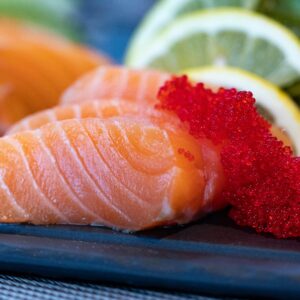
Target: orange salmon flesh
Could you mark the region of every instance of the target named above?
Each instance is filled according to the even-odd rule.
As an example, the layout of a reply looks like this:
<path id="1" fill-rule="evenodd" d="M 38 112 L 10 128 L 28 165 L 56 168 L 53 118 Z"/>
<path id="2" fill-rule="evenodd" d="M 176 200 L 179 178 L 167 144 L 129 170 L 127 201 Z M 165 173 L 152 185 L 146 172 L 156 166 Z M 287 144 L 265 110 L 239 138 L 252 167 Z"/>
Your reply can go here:
<path id="1" fill-rule="evenodd" d="M 46 31 L 27 26 L 22 23 L 10 21 L 0 20 L 0 34 L 1 38 L 0 57 L 0 65 L 1 69 L 0 80 L 0 134 L 9 128 L 13 123 L 34 112 L 54 106 L 58 103 L 60 95 L 66 88 L 83 74 L 88 71 L 100 65 L 107 64 L 110 62 L 102 55 L 91 51 L 85 47 L 56 36 Z"/>
<path id="2" fill-rule="evenodd" d="M 189 222 L 208 212 L 224 207 L 224 203 L 215 202 L 223 187 L 223 175 L 218 150 L 207 140 L 197 141 L 183 129 L 166 120 L 166 116 L 152 118 L 124 116 L 105 118 L 74 119 L 63 121 L 55 121 L 34 130 L 27 130 L 0 138 L 0 169 L 1 173 L 0 188 L 1 197 L 0 222 L 27 222 L 35 224 L 97 224 L 130 231 L 140 230 L 160 225 Z"/>

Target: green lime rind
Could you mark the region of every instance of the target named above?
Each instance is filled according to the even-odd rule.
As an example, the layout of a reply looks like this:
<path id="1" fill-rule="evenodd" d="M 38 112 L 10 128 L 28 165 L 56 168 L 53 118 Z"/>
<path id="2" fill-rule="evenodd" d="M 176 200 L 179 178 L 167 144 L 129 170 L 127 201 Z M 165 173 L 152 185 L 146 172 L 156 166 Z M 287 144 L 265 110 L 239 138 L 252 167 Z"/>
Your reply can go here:
<path id="1" fill-rule="evenodd" d="M 260 0 L 260 4 L 258 8 L 258 11 L 280 22 L 295 32 L 300 37 L 300 1 L 298 0 Z"/>
<path id="2" fill-rule="evenodd" d="M 77 7 L 78 1 L 76 0 L 5 0 L 0 0 L 0 16 L 9 17 L 22 20 L 28 21 L 32 23 L 38 24 L 58 33 L 66 36 L 72 38 L 76 38 L 77 35 L 72 22 L 72 18 L 75 13 Z"/>
<path id="3" fill-rule="evenodd" d="M 153 38 L 155 38 L 166 26 L 177 18 L 197 10 L 219 7 L 240 7 L 252 10 L 258 7 L 260 0 L 209 0 L 211 1 L 203 0 L 161 0 L 151 9 L 144 19 L 144 20 L 133 36 L 127 51 L 126 59 L 126 63 L 130 65 L 135 56 L 150 44 Z"/>
<path id="4" fill-rule="evenodd" d="M 299 106 L 300 104 L 300 81 L 296 82 L 289 86 L 285 88 L 286 93 L 288 93 L 295 101 Z"/>
<path id="5" fill-rule="evenodd" d="M 259 9 L 261 11 L 269 15 L 278 14 L 284 14 L 291 17 L 300 17 L 300 1 L 298 0 L 260 0 Z"/>
<path id="6" fill-rule="evenodd" d="M 129 65 L 136 68 L 149 67 L 155 68 L 176 73 L 183 69 L 195 67 L 214 65 L 220 66 L 225 65 L 242 68 L 256 74 L 280 86 L 285 86 L 297 80 L 300 76 L 300 44 L 297 36 L 280 24 L 271 19 L 256 13 L 236 8 L 222 8 L 191 13 L 177 19 L 155 38 L 148 47 L 134 57 Z"/>

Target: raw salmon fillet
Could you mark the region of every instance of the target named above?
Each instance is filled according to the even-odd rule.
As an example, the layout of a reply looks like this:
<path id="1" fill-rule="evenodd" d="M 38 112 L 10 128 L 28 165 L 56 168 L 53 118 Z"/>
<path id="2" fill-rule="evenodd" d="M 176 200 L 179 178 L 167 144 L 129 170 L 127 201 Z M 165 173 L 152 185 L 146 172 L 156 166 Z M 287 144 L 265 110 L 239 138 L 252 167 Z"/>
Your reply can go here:
<path id="1" fill-rule="evenodd" d="M 61 94 L 69 85 L 86 72 L 100 65 L 107 64 L 108 60 L 102 55 L 94 52 L 84 47 L 54 35 L 46 31 L 27 26 L 22 23 L 4 20 L 0 20 L 0 37 L 1 41 L 0 54 L 0 66 L 1 70 L 0 79 L 0 134 L 14 123 L 27 115 L 40 110 L 52 107 L 57 104 Z"/>
<path id="2" fill-rule="evenodd" d="M 101 100 L 105 99 L 114 98 L 126 99 L 133 102 L 140 103 L 146 103 L 152 105 L 157 102 L 157 92 L 164 82 L 172 76 L 169 74 L 153 70 L 134 70 L 118 66 L 102 66 L 90 72 L 79 79 L 63 93 L 60 103 L 63 104 L 78 103 L 92 99 L 97 99 Z"/>
<path id="3" fill-rule="evenodd" d="M 70 119 L 95 118 L 106 118 L 125 115 L 140 115 L 155 114 L 155 110 L 149 107 L 141 106 L 126 100 L 117 98 L 118 99 L 112 99 L 100 101 L 96 100 L 83 102 L 78 104 L 73 104 L 62 106 L 58 106 L 53 108 L 38 112 L 27 117 L 18 122 L 10 128 L 10 130 L 5 134 L 11 134 L 27 130 L 37 129 L 46 124 L 56 121 L 60 121 Z"/>
<path id="4" fill-rule="evenodd" d="M 84 75 L 80 78 L 63 93 L 60 102 L 61 105 L 66 105 L 74 103 L 80 103 L 94 99 L 102 102 L 108 99 L 115 98 L 124 101 L 132 102 L 143 105 L 147 105 L 152 107 L 159 102 L 157 102 L 157 94 L 160 88 L 171 76 L 173 75 L 154 70 L 135 70 L 120 66 L 105 65 L 98 68 Z M 293 143 L 285 133 L 273 124 L 272 129 L 273 134 L 287 145 L 293 147 Z"/>
<path id="5" fill-rule="evenodd" d="M 210 211 L 222 207 L 225 203 L 215 202 L 223 187 L 223 174 L 218 150 L 207 140 L 197 140 L 173 122 L 168 122 L 168 116 L 155 119 L 140 117 L 119 117 L 104 119 L 97 118 L 75 119 L 63 121 L 55 121 L 35 130 L 29 130 L 0 138 L 0 222 L 27 222 L 35 224 L 89 224 L 102 225 L 124 230 L 133 231 L 163 225 L 188 222 Z"/>

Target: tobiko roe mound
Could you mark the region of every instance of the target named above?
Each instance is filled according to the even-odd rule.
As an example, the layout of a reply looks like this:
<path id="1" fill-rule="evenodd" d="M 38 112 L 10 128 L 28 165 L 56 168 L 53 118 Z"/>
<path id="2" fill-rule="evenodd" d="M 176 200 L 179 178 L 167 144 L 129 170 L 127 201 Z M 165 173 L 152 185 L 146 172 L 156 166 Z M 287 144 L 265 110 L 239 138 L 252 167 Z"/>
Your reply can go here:
<path id="1" fill-rule="evenodd" d="M 190 134 L 197 138 L 208 138 L 221 146 L 221 159 L 226 179 L 225 189 L 222 196 L 231 205 L 230 216 L 238 224 L 244 226 L 250 226 L 258 232 L 266 232 L 271 233 L 280 238 L 295 237 L 300 237 L 300 157 L 292 157 L 292 151 L 270 133 L 271 125 L 258 114 L 254 104 L 256 104 L 251 92 L 239 92 L 234 89 L 227 89 L 221 88 L 216 92 L 206 88 L 200 83 L 193 85 L 189 82 L 187 77 L 183 76 L 167 81 L 159 91 L 158 96 L 160 102 L 156 107 L 175 112 L 181 121 L 189 125 Z"/>

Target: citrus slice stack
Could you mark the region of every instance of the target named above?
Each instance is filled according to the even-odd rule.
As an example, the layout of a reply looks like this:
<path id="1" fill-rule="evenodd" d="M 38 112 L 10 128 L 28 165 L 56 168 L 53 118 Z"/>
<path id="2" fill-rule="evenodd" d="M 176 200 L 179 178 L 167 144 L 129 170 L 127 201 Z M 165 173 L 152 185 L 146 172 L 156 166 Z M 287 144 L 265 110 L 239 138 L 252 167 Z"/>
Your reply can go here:
<path id="1" fill-rule="evenodd" d="M 154 38 L 168 25 L 176 19 L 184 15 L 197 10 L 208 9 L 219 7 L 240 7 L 246 9 L 255 9 L 260 5 L 260 0 L 185 0 L 163 0 L 156 3 L 146 16 L 133 37 L 127 54 L 127 61 L 130 63 L 139 52 L 142 51 L 145 46 L 149 45 Z"/>
<path id="2" fill-rule="evenodd" d="M 142 51 L 136 51 L 132 50 L 127 62 L 129 66 L 139 68 L 151 67 L 171 72 L 178 72 L 187 68 L 213 65 L 218 66 L 232 66 L 247 70 L 260 76 L 280 86 L 288 85 L 298 79 L 300 75 L 300 45 L 297 36 L 280 24 L 267 17 L 250 11 L 234 8 L 220 8 L 222 9 L 205 10 L 185 15 L 172 22 L 159 34 L 154 37 L 151 42 L 144 46 Z"/>

